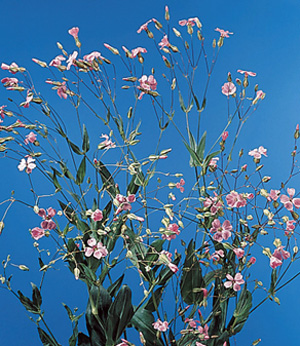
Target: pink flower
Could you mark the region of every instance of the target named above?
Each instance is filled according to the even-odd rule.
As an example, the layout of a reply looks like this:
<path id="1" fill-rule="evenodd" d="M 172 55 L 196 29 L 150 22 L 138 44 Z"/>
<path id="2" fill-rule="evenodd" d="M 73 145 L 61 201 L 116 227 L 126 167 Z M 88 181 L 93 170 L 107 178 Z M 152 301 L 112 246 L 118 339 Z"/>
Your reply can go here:
<path id="1" fill-rule="evenodd" d="M 26 173 L 30 174 L 35 167 L 36 167 L 35 161 L 36 160 L 31 157 L 32 156 L 26 155 L 25 158 L 21 159 L 21 161 L 19 165 L 18 166 L 19 171 L 24 171 L 22 170 L 26 169 Z M 27 160 L 24 159 L 27 158 Z"/>
<path id="2" fill-rule="evenodd" d="M 233 251 L 238 259 L 242 258 L 244 255 L 245 251 L 243 249 L 239 248 L 234 248 Z"/>
<path id="3" fill-rule="evenodd" d="M 164 332 L 168 329 L 169 329 L 168 324 L 168 322 L 166 321 L 162 322 L 159 318 L 155 323 L 152 324 L 154 328 L 155 329 L 159 331 Z"/>
<path id="4" fill-rule="evenodd" d="M 229 280 L 225 282 L 224 285 L 227 288 L 229 288 L 233 287 L 233 290 L 237 292 L 237 291 L 241 290 L 241 286 L 239 286 L 245 283 L 245 282 L 241 273 L 236 273 L 234 278 L 229 274 L 226 275 L 226 278 Z"/>
<path id="5" fill-rule="evenodd" d="M 285 195 L 281 195 L 280 198 L 281 203 L 283 203 L 285 208 L 289 211 L 293 211 L 293 207 L 294 205 L 296 209 L 299 209 L 300 207 L 300 198 L 293 198 L 295 194 L 295 189 L 293 188 L 287 188 L 287 191 L 289 196 Z"/>
<path id="6" fill-rule="evenodd" d="M 75 62 L 78 55 L 78 53 L 79 52 L 75 51 L 70 55 L 69 56 L 69 57 L 67 61 L 68 65 L 67 66 L 67 70 L 70 70 L 71 67 L 74 63 Z"/>
<path id="7" fill-rule="evenodd" d="M 7 90 L 11 90 L 11 88 L 16 87 L 18 86 L 18 82 L 19 82 L 17 78 L 12 78 L 6 77 L 2 79 L 1 82 L 2 83 L 5 85 L 3 86 L 7 88 Z"/>
<path id="8" fill-rule="evenodd" d="M 251 264 L 255 264 L 256 262 L 256 258 L 255 257 L 251 257 L 249 260 L 250 265 Z"/>
<path id="9" fill-rule="evenodd" d="M 268 201 L 272 201 L 271 200 L 275 201 L 279 198 L 280 192 L 280 190 L 275 190 L 271 189 L 269 194 L 267 198 Z"/>
<path id="10" fill-rule="evenodd" d="M 188 325 L 192 328 L 196 328 L 197 326 L 196 320 L 195 322 L 193 319 L 186 318 L 184 322 L 190 324 Z"/>
<path id="11" fill-rule="evenodd" d="M 169 225 L 166 230 L 163 231 L 162 238 L 163 239 L 169 240 L 169 241 L 176 238 L 177 237 L 175 236 L 180 234 L 179 227 L 177 224 L 173 223 L 174 224 L 169 224 Z"/>
<path id="12" fill-rule="evenodd" d="M 9 70 L 10 73 L 14 74 L 18 72 L 19 66 L 14 62 L 10 65 L 8 65 L 4 63 L 2 63 L 1 68 L 4 70 Z"/>
<path id="13" fill-rule="evenodd" d="M 222 209 L 223 205 L 221 201 L 215 193 L 215 197 L 207 197 L 204 202 L 203 205 L 205 208 L 210 208 L 210 211 L 212 215 L 215 215 L 218 211 Z"/>
<path id="14" fill-rule="evenodd" d="M 236 91 L 236 86 L 231 82 L 226 82 L 228 83 L 224 83 L 224 85 L 222 87 L 222 93 L 227 96 L 233 95 Z"/>
<path id="15" fill-rule="evenodd" d="M 229 220 L 225 220 L 221 227 L 221 223 L 219 219 L 215 219 L 212 223 L 212 228 L 211 226 L 210 232 L 214 234 L 213 237 L 214 240 L 218 242 L 220 242 L 223 240 L 227 240 L 231 235 L 232 225 L 231 225 Z"/>
<path id="16" fill-rule="evenodd" d="M 161 41 L 158 45 L 160 46 L 160 50 L 161 49 L 165 47 L 169 47 L 170 45 L 167 35 L 164 35 L 164 36 Z"/>
<path id="17" fill-rule="evenodd" d="M 33 95 L 30 89 L 29 91 L 28 89 L 26 98 L 25 103 L 24 101 L 21 105 L 25 108 L 28 108 L 33 98 Z"/>
<path id="18" fill-rule="evenodd" d="M 229 207 L 234 208 L 234 207 L 238 208 L 243 207 L 247 204 L 246 198 L 245 198 L 240 194 L 235 191 L 231 191 L 226 197 L 226 201 Z"/>
<path id="19" fill-rule="evenodd" d="M 218 157 L 215 157 L 211 159 L 208 165 L 214 169 L 218 168 L 217 167 L 217 163 L 219 159 Z"/>
<path id="20" fill-rule="evenodd" d="M 41 223 L 41 227 L 46 230 L 52 230 L 56 228 L 56 224 L 55 223 L 52 219 L 56 214 L 56 210 L 54 208 L 50 207 L 47 209 L 47 213 L 46 214 L 46 210 L 42 208 L 39 210 L 38 215 L 44 219 L 45 220 Z"/>
<path id="21" fill-rule="evenodd" d="M 103 58 L 100 52 L 94 51 L 95 52 L 91 52 L 90 54 L 83 56 L 83 59 L 88 62 L 92 63 L 93 60 L 97 58 L 104 60 L 103 59 Z"/>
<path id="22" fill-rule="evenodd" d="M 78 27 L 74 27 L 69 30 L 68 31 L 69 34 L 75 38 L 73 39 L 77 39 L 78 37 L 79 28 Z"/>
<path id="23" fill-rule="evenodd" d="M 262 146 L 261 145 L 258 149 L 254 149 L 250 151 L 249 151 L 248 155 L 249 155 L 254 157 L 254 159 L 260 159 L 262 155 L 266 156 L 267 158 L 267 149 L 266 149 Z"/>
<path id="24" fill-rule="evenodd" d="M 245 164 L 241 167 L 241 171 L 244 172 L 247 170 L 247 164 Z"/>
<path id="25" fill-rule="evenodd" d="M 95 258 L 99 259 L 103 257 L 107 256 L 108 252 L 105 246 L 100 242 L 97 243 L 96 239 L 92 238 L 90 238 L 87 242 L 88 246 L 85 248 L 84 252 L 86 257 L 89 257 L 93 255 Z"/>
<path id="26" fill-rule="evenodd" d="M 147 33 L 148 29 L 148 25 L 151 21 L 152 23 L 152 19 L 151 19 L 148 21 L 140 27 L 137 31 L 137 33 L 141 33 L 142 31 L 146 31 Z"/>
<path id="27" fill-rule="evenodd" d="M 179 269 L 178 268 L 176 265 L 170 262 L 168 265 L 169 268 L 172 272 L 177 273 Z"/>
<path id="28" fill-rule="evenodd" d="M 183 180 L 181 177 L 180 182 L 176 183 L 176 188 L 178 188 L 182 194 L 184 191 L 184 187 L 183 187 L 185 184 L 184 178 Z"/>
<path id="29" fill-rule="evenodd" d="M 200 20 L 199 21 L 198 17 L 192 17 L 194 18 L 190 18 L 187 20 L 181 20 L 179 21 L 179 25 L 184 26 L 191 25 L 189 26 L 194 26 L 196 24 L 198 28 L 201 28 L 202 26 Z"/>
<path id="30" fill-rule="evenodd" d="M 34 240 L 39 240 L 41 238 L 45 236 L 45 232 L 44 229 L 38 228 L 40 227 L 36 227 L 32 229 L 30 233 L 31 233 L 32 238 L 36 239 Z"/>
<path id="31" fill-rule="evenodd" d="M 148 77 L 145 75 L 144 75 L 139 79 L 140 85 L 138 88 L 142 89 L 140 96 L 139 94 L 139 99 L 142 99 L 142 97 L 145 93 L 146 92 L 152 90 L 156 90 L 157 86 L 157 83 L 153 75 L 149 75 Z"/>
<path id="32" fill-rule="evenodd" d="M 286 223 L 286 228 L 285 235 L 287 236 L 291 233 L 289 232 L 293 232 L 295 228 L 294 222 L 295 223 L 297 222 L 294 220 L 288 220 Z"/>
<path id="33" fill-rule="evenodd" d="M 130 211 L 132 208 L 131 203 L 135 202 L 136 200 L 136 199 L 135 195 L 132 194 L 127 197 L 124 196 L 120 194 L 117 194 L 115 199 L 113 203 L 117 205 L 117 209 L 115 215 L 117 215 L 122 211 L 126 210 Z"/>
<path id="34" fill-rule="evenodd" d="M 201 336 L 199 336 L 201 340 L 207 340 L 209 339 L 208 330 L 209 329 L 207 323 L 204 327 L 200 326 L 197 327 L 198 332 L 199 330 L 200 335 Z"/>
<path id="35" fill-rule="evenodd" d="M 270 265 L 272 269 L 276 269 L 275 268 L 282 265 L 284 259 L 286 259 L 290 257 L 290 253 L 287 251 L 283 250 L 283 246 L 280 246 L 276 249 L 275 249 L 273 254 L 270 258 Z"/>
<path id="36" fill-rule="evenodd" d="M 96 221 L 101 221 L 103 218 L 103 214 L 101 210 L 97 209 L 92 213 L 91 217 L 93 221 L 98 222 Z"/>
<path id="37" fill-rule="evenodd" d="M 222 29 L 216 28 L 215 31 L 218 31 L 220 33 L 221 37 L 224 37 L 229 38 L 229 35 L 232 35 L 233 33 L 226 30 L 226 31 Z"/>
<path id="38" fill-rule="evenodd" d="M 62 61 L 66 60 L 66 59 L 63 55 L 59 55 L 55 57 L 49 64 L 49 66 L 53 66 L 56 67 L 61 66 Z"/>
<path id="39" fill-rule="evenodd" d="M 60 98 L 67 99 L 67 95 L 68 96 L 66 92 L 67 88 L 66 87 L 66 82 L 63 82 L 61 86 L 57 88 L 57 94 Z"/>
<path id="40" fill-rule="evenodd" d="M 5 116 L 4 108 L 8 107 L 6 105 L 2 105 L 0 108 L 0 115 L 3 120 Z M 0 122 L 3 122 L 1 119 Z"/>
<path id="41" fill-rule="evenodd" d="M 27 146 L 28 143 L 34 143 L 36 140 L 37 136 L 34 132 L 30 132 L 27 136 L 26 134 L 26 137 L 24 141 L 24 142 Z"/>
<path id="42" fill-rule="evenodd" d="M 224 131 L 222 134 L 222 140 L 225 142 L 228 137 L 229 133 L 228 135 L 228 131 Z"/>
<path id="43" fill-rule="evenodd" d="M 138 47 L 136 48 L 131 51 L 132 57 L 133 58 L 134 58 L 139 54 L 143 53 L 147 53 L 147 50 L 146 49 L 141 47 Z"/>
<path id="44" fill-rule="evenodd" d="M 209 259 L 212 260 L 217 261 L 221 260 L 219 259 L 224 257 L 224 251 L 222 250 L 216 250 L 210 257 Z"/>
<path id="45" fill-rule="evenodd" d="M 99 144 L 98 148 L 101 149 L 105 149 L 107 150 L 111 148 L 115 148 L 116 146 L 114 142 L 112 142 L 112 141 L 107 134 L 103 134 L 102 133 L 101 138 L 105 138 L 105 140 Z"/>
<path id="46" fill-rule="evenodd" d="M 255 77 L 256 75 L 256 73 L 254 72 L 249 71 L 237 70 L 237 72 L 245 75 L 245 77 L 250 76 Z"/>

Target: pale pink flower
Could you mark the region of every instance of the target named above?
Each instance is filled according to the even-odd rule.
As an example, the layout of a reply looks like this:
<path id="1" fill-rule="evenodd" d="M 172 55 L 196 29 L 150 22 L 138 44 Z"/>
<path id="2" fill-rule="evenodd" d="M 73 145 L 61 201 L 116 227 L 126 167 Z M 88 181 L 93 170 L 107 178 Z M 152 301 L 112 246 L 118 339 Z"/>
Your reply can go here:
<path id="1" fill-rule="evenodd" d="M 148 24 L 153 21 L 152 20 L 151 18 L 150 20 L 145 23 L 146 24 L 141 25 L 141 26 L 137 31 L 137 33 L 141 33 L 143 30 L 147 32 L 148 30 Z"/>
<path id="2" fill-rule="evenodd" d="M 2 79 L 1 82 L 2 83 L 4 84 L 4 88 L 5 87 L 9 90 L 10 90 L 15 87 L 18 87 L 18 82 L 19 82 L 17 78 L 12 78 L 6 77 Z"/>
<path id="3" fill-rule="evenodd" d="M 256 73 L 254 72 L 241 70 L 237 70 L 237 72 L 245 75 L 245 77 L 250 76 L 255 77 L 256 75 Z"/>
<path id="4" fill-rule="evenodd" d="M 49 64 L 49 66 L 51 66 L 56 67 L 61 66 L 62 61 L 66 60 L 66 59 L 63 55 L 59 55 L 55 57 Z"/>
<path id="5" fill-rule="evenodd" d="M 51 219 L 56 215 L 56 211 L 54 208 L 50 207 L 46 210 L 42 208 L 40 209 L 39 210 L 38 215 L 44 219 L 45 220 L 41 223 L 41 227 L 46 230 L 52 230 L 56 228 L 56 223 Z"/>
<path id="6" fill-rule="evenodd" d="M 229 207 L 234 208 L 234 207 L 238 208 L 243 207 L 247 204 L 247 202 L 246 198 L 241 195 L 243 194 L 240 194 L 235 191 L 231 191 L 226 197 L 226 201 Z"/>
<path id="7" fill-rule="evenodd" d="M 220 242 L 223 240 L 227 240 L 231 235 L 232 225 L 231 225 L 229 220 L 225 220 L 222 225 L 219 219 L 215 219 L 212 223 L 212 228 L 211 226 L 210 232 L 215 235 L 213 235 L 213 239 L 218 242 Z"/>
<path id="8" fill-rule="evenodd" d="M 279 266 L 282 265 L 283 261 L 284 260 L 289 258 L 290 257 L 290 253 L 282 248 L 284 248 L 284 246 L 280 246 L 274 250 L 273 254 L 270 258 L 270 265 L 272 269 L 274 269 Z"/>
<path id="9" fill-rule="evenodd" d="M 283 203 L 285 208 L 289 211 L 293 211 L 293 207 L 294 205 L 296 209 L 299 209 L 300 207 L 300 198 L 293 198 L 295 194 L 295 189 L 293 188 L 287 188 L 287 192 L 289 196 L 285 195 L 281 195 L 280 198 L 281 203 Z"/>
<path id="10" fill-rule="evenodd" d="M 244 172 L 247 170 L 247 164 L 245 164 L 241 167 L 241 171 Z"/>
<path id="11" fill-rule="evenodd" d="M 158 45 L 160 46 L 160 50 L 161 49 L 165 47 L 169 47 L 170 45 L 167 35 L 164 35 L 164 36 L 161 41 Z"/>
<path id="12" fill-rule="evenodd" d="M 234 248 L 233 251 L 238 259 L 242 258 L 244 255 L 245 251 L 243 249 L 239 248 Z"/>
<path id="13" fill-rule="evenodd" d="M 138 47 L 134 49 L 131 51 L 132 58 L 134 58 L 139 54 L 143 53 L 147 53 L 147 50 L 146 49 L 141 47 Z"/>
<path id="14" fill-rule="evenodd" d="M 164 332 L 168 329 L 169 329 L 168 324 L 168 322 L 166 321 L 162 322 L 159 318 L 157 321 L 152 324 L 154 328 L 155 329 L 159 331 Z"/>
<path id="15" fill-rule="evenodd" d="M 115 199 L 114 202 L 117 206 L 117 209 L 115 215 L 117 215 L 122 211 L 130 211 L 132 208 L 131 203 L 132 203 L 136 201 L 136 198 L 134 194 L 132 194 L 127 197 L 124 196 L 120 194 L 117 194 Z"/>
<path id="16" fill-rule="evenodd" d="M 241 273 L 236 273 L 234 278 L 229 274 L 226 275 L 226 278 L 229 280 L 225 282 L 224 285 L 226 288 L 230 288 L 232 287 L 234 291 L 238 291 L 241 290 L 241 286 L 239 286 L 245 283 L 245 282 Z"/>
<path id="17" fill-rule="evenodd" d="M 99 148 L 102 149 L 106 149 L 115 148 L 116 146 L 114 142 L 112 142 L 112 141 L 108 135 L 107 134 L 103 134 L 102 133 L 101 138 L 105 138 L 105 140 L 99 144 Z"/>
<path id="18" fill-rule="evenodd" d="M 84 252 L 86 257 L 91 257 L 92 255 L 96 258 L 99 259 L 103 257 L 107 256 L 108 252 L 106 248 L 101 242 L 97 242 L 95 238 L 90 238 L 87 242 L 88 246 L 85 248 Z"/>
<path id="19" fill-rule="evenodd" d="M 21 105 L 25 108 L 28 108 L 33 98 L 33 95 L 31 91 L 29 90 L 28 89 L 27 94 L 25 102 L 24 101 Z"/>
<path id="20" fill-rule="evenodd" d="M 67 99 L 67 95 L 68 97 L 66 90 L 67 90 L 66 86 L 66 82 L 63 82 L 62 85 L 57 88 L 57 94 L 60 98 Z"/>
<path id="21" fill-rule="evenodd" d="M 163 231 L 162 238 L 163 239 L 169 240 L 169 241 L 176 238 L 177 237 L 175 236 L 180 234 L 179 227 L 176 223 L 172 223 L 174 224 L 169 224 L 169 225 L 166 230 Z"/>
<path id="22" fill-rule="evenodd" d="M 37 135 L 33 132 L 29 132 L 31 133 L 27 134 L 25 139 L 24 142 L 27 146 L 28 143 L 34 143 L 36 141 Z"/>
<path id="23" fill-rule="evenodd" d="M 101 221 L 103 218 L 103 214 L 101 210 L 97 209 L 92 213 L 91 217 L 93 221 L 98 222 L 96 221 Z"/>
<path id="24" fill-rule="evenodd" d="M 220 33 L 221 37 L 229 38 L 230 37 L 228 36 L 233 34 L 233 32 L 229 32 L 227 29 L 226 31 L 222 29 L 216 28 L 215 31 L 218 31 Z"/>
<path id="25" fill-rule="evenodd" d="M 36 227 L 34 228 L 30 231 L 30 232 L 33 239 L 38 240 L 43 237 L 45 236 L 45 232 L 44 229 L 38 228 L 40 227 Z"/>
<path id="26" fill-rule="evenodd" d="M 217 163 L 219 159 L 218 157 L 215 157 L 211 159 L 208 165 L 212 168 L 214 169 L 217 168 Z"/>
<path id="27" fill-rule="evenodd" d="M 250 151 L 249 151 L 248 155 L 255 157 L 253 158 L 256 159 L 260 159 L 262 155 L 266 156 L 267 158 L 267 149 L 266 149 L 262 146 L 260 146 L 257 150 L 257 148 Z"/>
<path id="28" fill-rule="evenodd" d="M 6 105 L 2 105 L 0 108 L 0 115 L 3 120 L 5 116 L 5 113 L 4 108 L 8 107 Z M 0 122 L 3 122 L 1 119 Z"/>
<path id="29" fill-rule="evenodd" d="M 224 85 L 222 87 L 222 93 L 226 96 L 228 96 L 233 95 L 236 91 L 236 86 L 231 82 L 226 82 L 228 83 L 224 83 Z"/>
<path id="30" fill-rule="evenodd" d="M 176 188 L 178 188 L 182 194 L 184 191 L 184 187 L 182 187 L 186 184 L 185 183 L 184 179 L 181 178 L 179 183 L 178 181 L 176 184 Z"/>
<path id="31" fill-rule="evenodd" d="M 286 223 L 286 228 L 285 235 L 287 236 L 291 233 L 289 232 L 293 232 L 295 228 L 294 222 L 295 223 L 297 222 L 294 220 L 288 220 Z"/>
<path id="32" fill-rule="evenodd" d="M 210 257 L 209 259 L 212 260 L 217 261 L 221 260 L 219 259 L 224 257 L 224 251 L 222 250 L 216 250 Z"/>
<path id="33" fill-rule="evenodd" d="M 35 161 L 36 160 L 31 157 L 32 156 L 26 155 L 25 158 L 21 159 L 21 161 L 19 165 L 18 166 L 19 171 L 24 171 L 22 170 L 26 169 L 26 173 L 30 174 L 35 167 L 36 167 Z M 25 159 L 26 157 L 27 159 L 27 160 Z"/>
<path id="34" fill-rule="evenodd" d="M 193 319 L 186 318 L 184 322 L 190 324 L 188 325 L 192 328 L 196 328 L 197 326 L 196 320 L 195 322 Z"/>
<path id="35" fill-rule="evenodd" d="M 11 73 L 14 74 L 18 72 L 18 70 L 16 70 L 20 67 L 14 62 L 12 63 L 10 64 L 12 65 L 8 65 L 4 63 L 1 64 L 1 69 L 6 70 L 7 70 Z"/>
<path id="36" fill-rule="evenodd" d="M 178 268 L 175 264 L 170 262 L 168 265 L 169 269 L 174 273 L 177 273 L 179 269 Z"/>
<path id="37" fill-rule="evenodd" d="M 209 329 L 207 324 L 206 323 L 204 327 L 200 326 L 197 327 L 197 331 L 198 330 L 200 334 L 199 338 L 202 340 L 207 340 L 209 339 L 208 330 Z"/>
<path id="38" fill-rule="evenodd" d="M 68 31 L 69 34 L 75 38 L 73 39 L 77 39 L 78 37 L 79 28 L 78 27 L 74 27 L 69 30 Z"/>
<path id="39" fill-rule="evenodd" d="M 186 20 L 184 19 L 179 21 L 179 25 L 184 26 L 191 25 L 189 26 L 194 26 L 196 24 L 198 28 L 202 28 L 200 27 L 202 26 L 200 20 L 199 21 L 198 17 L 192 17 L 194 18 L 190 18 Z"/>
<path id="40" fill-rule="evenodd" d="M 67 66 L 67 70 L 70 70 L 71 67 L 74 63 L 75 62 L 78 55 L 78 53 L 79 52 L 75 51 L 70 55 L 69 56 L 69 57 L 67 61 L 68 65 Z"/>
<path id="41" fill-rule="evenodd" d="M 203 202 L 203 206 L 206 208 L 210 208 L 210 211 L 212 215 L 214 215 L 220 210 L 222 210 L 223 205 L 221 201 L 218 197 L 216 193 L 215 196 L 216 197 L 206 197 L 205 201 Z"/>
<path id="42" fill-rule="evenodd" d="M 153 75 L 149 75 L 148 77 L 145 75 L 144 75 L 139 79 L 140 85 L 138 88 L 143 89 L 141 92 L 141 94 L 139 96 L 139 100 L 143 98 L 142 97 L 145 93 L 145 91 L 156 90 L 157 86 L 157 83 Z"/>
<path id="43" fill-rule="evenodd" d="M 256 262 L 256 258 L 255 257 L 251 257 L 249 260 L 250 265 L 251 264 L 255 264 Z"/>
<path id="44" fill-rule="evenodd" d="M 225 142 L 228 137 L 229 133 L 228 135 L 228 131 L 224 131 L 222 134 L 222 140 Z"/>
<path id="45" fill-rule="evenodd" d="M 271 200 L 275 201 L 279 198 L 280 192 L 280 190 L 275 190 L 271 189 L 269 194 L 267 198 L 268 201 L 273 201 Z"/>
<path id="46" fill-rule="evenodd" d="M 100 52 L 94 51 L 95 52 L 91 52 L 90 54 L 83 56 L 83 59 L 88 62 L 92 63 L 94 59 L 98 58 L 103 60 L 103 58 Z"/>

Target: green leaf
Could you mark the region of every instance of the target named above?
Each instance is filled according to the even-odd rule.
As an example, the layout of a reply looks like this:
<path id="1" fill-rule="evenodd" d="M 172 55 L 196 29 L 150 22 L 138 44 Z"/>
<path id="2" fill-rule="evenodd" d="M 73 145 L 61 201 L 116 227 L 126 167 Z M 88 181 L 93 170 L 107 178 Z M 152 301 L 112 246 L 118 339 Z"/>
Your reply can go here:
<path id="1" fill-rule="evenodd" d="M 207 132 L 205 131 L 202 136 L 200 140 L 199 145 L 198 144 L 196 152 L 201 161 L 203 161 L 205 148 Z"/>
<path id="2" fill-rule="evenodd" d="M 73 143 L 68 139 L 67 140 L 71 147 L 72 151 L 78 155 L 83 155 L 83 152 L 81 152 L 78 146 Z"/>
<path id="3" fill-rule="evenodd" d="M 76 183 L 77 185 L 81 185 L 83 182 L 84 178 L 86 174 L 86 159 L 85 156 L 82 160 L 77 172 L 76 179 Z"/>
<path id="4" fill-rule="evenodd" d="M 89 285 L 93 285 L 97 280 L 97 277 L 93 270 L 92 271 L 89 267 L 82 263 L 80 263 L 80 266 L 84 274 L 86 280 Z"/>
<path id="5" fill-rule="evenodd" d="M 38 326 L 38 331 L 40 339 L 42 342 L 43 346 L 57 346 L 57 344 L 53 339 L 53 338 L 48 335 L 44 330 L 39 327 Z"/>
<path id="6" fill-rule="evenodd" d="M 69 342 L 69 346 L 76 346 L 78 335 L 78 320 L 77 322 L 76 320 L 75 325 L 73 329 L 73 332 L 71 336 L 68 341 Z"/>
<path id="7" fill-rule="evenodd" d="M 188 114 L 190 112 L 194 104 L 193 100 L 192 100 L 186 111 Z"/>
<path id="8" fill-rule="evenodd" d="M 92 346 L 90 338 L 84 334 L 80 332 L 78 335 L 78 346 Z"/>
<path id="9" fill-rule="evenodd" d="M 277 270 L 275 269 L 273 269 L 271 273 L 271 280 L 269 292 L 272 296 L 275 296 L 276 284 L 278 276 Z"/>
<path id="10" fill-rule="evenodd" d="M 207 286 L 218 277 L 221 277 L 222 275 L 222 269 L 215 269 L 217 270 L 213 270 L 207 273 L 204 277 L 205 287 L 209 287 Z"/>
<path id="11" fill-rule="evenodd" d="M 100 161 L 99 164 L 99 171 L 103 184 L 103 188 L 107 190 L 112 198 L 116 198 L 115 197 L 118 192 L 117 188 L 115 187 L 115 183 L 113 178 L 111 174 L 104 164 Z"/>
<path id="12" fill-rule="evenodd" d="M 38 288 L 35 284 L 31 283 L 32 289 L 32 300 L 33 304 L 39 308 L 40 308 L 40 307 L 42 303 L 42 298 L 40 292 Z"/>
<path id="13" fill-rule="evenodd" d="M 90 147 L 90 142 L 89 137 L 87 132 L 86 127 L 87 126 L 83 125 L 83 140 L 82 149 L 83 153 L 87 153 L 89 151 Z"/>
<path id="14" fill-rule="evenodd" d="M 195 244 L 193 240 L 191 240 L 188 246 L 187 250 L 180 283 L 181 296 L 185 303 L 190 305 L 194 304 L 198 304 L 201 300 L 203 296 L 203 292 L 193 292 L 194 288 L 199 288 L 204 287 L 204 281 L 202 275 L 202 271 L 199 263 L 195 254 Z"/>
<path id="15" fill-rule="evenodd" d="M 179 98 L 180 106 L 184 113 L 185 112 L 186 114 L 186 107 L 185 107 L 183 99 L 180 91 L 178 92 L 179 94 Z"/>
<path id="16" fill-rule="evenodd" d="M 124 274 L 121 276 L 113 283 L 107 288 L 107 290 L 111 297 L 114 297 L 121 286 L 122 282 L 124 278 Z"/>
<path id="17" fill-rule="evenodd" d="M 149 311 L 153 312 L 158 310 L 158 307 L 161 301 L 161 299 L 163 291 L 166 288 L 163 286 L 157 289 L 152 293 L 150 298 L 144 308 Z"/>
<path id="18" fill-rule="evenodd" d="M 200 159 L 195 151 L 189 146 L 187 142 L 184 141 L 184 144 L 188 150 L 191 156 L 191 160 L 192 160 L 194 166 L 201 166 L 202 164 Z"/>
<path id="19" fill-rule="evenodd" d="M 40 311 L 39 307 L 32 302 L 29 298 L 23 295 L 21 291 L 18 291 L 19 297 L 19 299 L 22 304 L 28 312 L 30 312 L 34 314 L 39 314 L 40 312 Z"/>
<path id="20" fill-rule="evenodd" d="M 107 340 L 108 338 L 107 344 L 112 345 L 118 340 L 126 328 L 129 324 L 134 313 L 133 308 L 131 301 L 131 290 L 127 285 L 123 285 L 111 306 L 108 311 L 107 326 Z"/>

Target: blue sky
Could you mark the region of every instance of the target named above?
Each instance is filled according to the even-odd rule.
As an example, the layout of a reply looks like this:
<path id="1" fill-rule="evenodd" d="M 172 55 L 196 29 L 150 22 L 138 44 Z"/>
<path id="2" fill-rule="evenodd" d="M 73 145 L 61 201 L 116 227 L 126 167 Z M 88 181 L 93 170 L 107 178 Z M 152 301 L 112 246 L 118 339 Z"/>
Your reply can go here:
<path id="1" fill-rule="evenodd" d="M 273 179 L 274 188 L 287 176 L 290 166 L 290 154 L 292 150 L 294 128 L 300 121 L 299 67 L 300 55 L 299 45 L 300 41 L 299 26 L 300 4 L 297 0 L 275 1 L 260 0 L 230 1 L 175 0 L 167 2 L 156 0 L 147 2 L 135 1 L 105 1 L 95 0 L 77 1 L 35 1 L 23 2 L 14 0 L 1 3 L 2 18 L 0 24 L 0 62 L 10 63 L 14 61 L 30 70 L 37 85 L 49 77 L 30 60 L 35 57 L 48 62 L 59 53 L 55 42 L 60 41 L 69 53 L 75 46 L 67 30 L 74 26 L 79 26 L 83 54 L 98 50 L 110 58 L 114 59 L 103 46 L 104 41 L 118 48 L 125 44 L 130 49 L 148 43 L 145 33 L 138 35 L 135 31 L 152 16 L 163 22 L 164 5 L 169 5 L 173 25 L 181 19 L 197 16 L 201 19 L 208 52 L 213 38 L 219 37 L 214 30 L 217 26 L 235 33 L 224 42 L 208 95 L 206 115 L 207 126 L 212 126 L 212 131 L 219 131 L 226 115 L 226 101 L 220 91 L 228 72 L 237 77 L 236 69 L 255 71 L 257 75 L 251 84 L 258 83 L 261 89 L 266 92 L 266 98 L 257 111 L 249 120 L 238 145 L 247 151 L 262 145 L 268 149 L 268 159 L 264 161 L 266 170 Z M 299 279 L 279 295 L 281 306 L 268 302 L 251 316 L 243 331 L 236 339 L 236 345 L 250 345 L 256 338 L 262 338 L 261 345 L 300 344 L 297 319 L 300 301 L 297 288 Z M 84 284 L 70 285 L 72 278 L 65 275 L 66 269 L 49 274 L 45 292 L 45 309 L 50 322 L 56 325 L 58 335 L 63 336 L 68 325 L 67 317 L 59 303 L 63 301 L 72 307 L 78 305 L 80 313 L 87 302 L 78 302 L 78 297 L 85 294 Z M 17 249 L 13 263 L 19 264 L 34 261 L 32 242 L 27 231 L 32 225 L 32 212 L 17 204 L 7 217 L 6 227 L 0 238 L 0 260 Z M 40 345 L 34 325 L 27 317 L 24 308 L 5 291 L 1 289 L 0 337 L 7 345 L 16 346 L 23 340 L 27 340 L 26 345 Z M 15 161 L 8 162 L 1 160 L 1 199 L 8 198 L 12 188 L 21 195 L 26 182 L 20 178 Z M 38 279 L 32 271 L 23 273 L 16 271 L 13 279 L 14 287 L 24 287 L 24 292 L 29 294 L 29 282 Z M 0 104 L 7 104 L 7 94 L 0 90 Z M 300 184 L 296 180 L 294 186 L 299 192 Z M 57 102 L 57 95 L 50 95 L 52 99 Z M 56 316 L 64 316 L 62 321 Z M 62 341 L 66 345 L 66 335 Z M 1 78 L 7 75 L 2 71 Z M 214 126 L 209 122 L 213 119 Z"/>

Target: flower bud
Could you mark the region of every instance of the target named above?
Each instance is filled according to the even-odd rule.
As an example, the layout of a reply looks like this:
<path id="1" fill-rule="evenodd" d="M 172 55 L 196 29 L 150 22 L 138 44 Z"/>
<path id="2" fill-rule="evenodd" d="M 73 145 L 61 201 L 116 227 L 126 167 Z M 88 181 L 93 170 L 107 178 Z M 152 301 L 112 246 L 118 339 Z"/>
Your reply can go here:
<path id="1" fill-rule="evenodd" d="M 212 46 L 214 49 L 216 46 L 216 39 L 213 39 Z"/>
<path id="2" fill-rule="evenodd" d="M 173 28 L 174 35 L 175 34 L 177 37 L 181 37 L 181 33 L 175 28 Z"/>
<path id="3" fill-rule="evenodd" d="M 168 6 L 165 6 L 165 20 L 169 21 L 170 19 L 170 15 Z"/>
<path id="4" fill-rule="evenodd" d="M 18 268 L 23 271 L 29 271 L 29 268 L 27 266 L 23 265 L 19 265 Z"/>
<path id="5" fill-rule="evenodd" d="M 78 267 L 75 267 L 74 270 L 74 275 L 76 280 L 78 280 L 79 279 L 80 271 Z"/>

